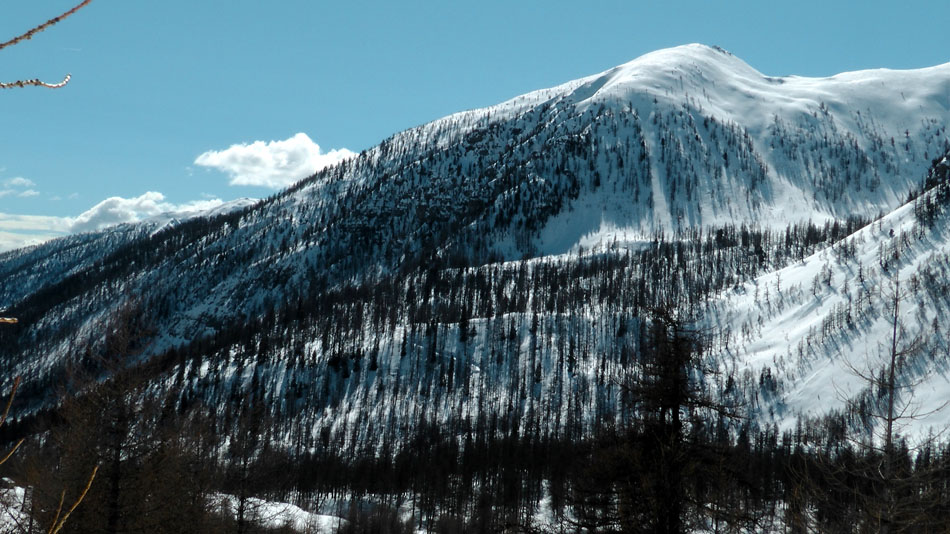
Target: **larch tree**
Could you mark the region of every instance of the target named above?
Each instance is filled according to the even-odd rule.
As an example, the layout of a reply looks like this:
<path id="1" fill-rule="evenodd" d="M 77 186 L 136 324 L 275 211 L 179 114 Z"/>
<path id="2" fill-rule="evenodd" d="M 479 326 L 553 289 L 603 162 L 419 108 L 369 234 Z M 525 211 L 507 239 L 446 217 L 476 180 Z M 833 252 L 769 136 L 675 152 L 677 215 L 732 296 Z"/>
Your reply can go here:
<path id="1" fill-rule="evenodd" d="M 888 288 L 881 291 L 889 336 L 878 367 L 869 362 L 863 370 L 849 363 L 849 370 L 867 386 L 867 394 L 855 401 L 853 408 L 862 428 L 846 438 L 850 445 L 832 445 L 817 449 L 817 461 L 811 473 L 806 469 L 796 474 L 806 495 L 825 514 L 807 513 L 795 518 L 794 532 L 823 532 L 837 527 L 830 523 L 840 520 L 846 525 L 859 524 L 866 530 L 886 534 L 901 532 L 936 532 L 945 526 L 947 457 L 933 452 L 941 450 L 933 434 L 910 443 L 904 429 L 910 424 L 945 408 L 948 402 L 935 406 L 924 406 L 914 400 L 914 393 L 926 377 L 913 375 L 920 372 L 916 360 L 927 355 L 926 334 L 922 327 L 914 335 L 901 319 L 901 309 L 908 294 L 901 286 L 899 276 L 895 275 Z M 852 517 L 844 517 L 834 511 L 840 507 L 843 495 L 855 503 L 860 513 Z"/>
<path id="2" fill-rule="evenodd" d="M 871 489 L 866 495 L 861 495 L 874 529 L 883 534 L 935 527 L 944 520 L 932 512 L 943 505 L 930 490 L 945 465 L 911 467 L 909 457 L 913 451 L 908 450 L 902 430 L 909 422 L 921 419 L 946 407 L 946 401 L 938 406 L 924 407 L 913 401 L 914 391 L 923 380 L 906 376 L 907 370 L 913 368 L 912 358 L 925 352 L 923 332 L 910 337 L 900 317 L 901 304 L 907 293 L 901 290 L 899 276 L 894 276 L 889 293 L 881 293 L 885 297 L 890 330 L 890 342 L 882 368 L 876 372 L 872 369 L 862 372 L 854 370 L 877 394 L 878 402 L 869 403 L 864 415 L 873 422 L 871 436 L 859 444 L 861 449 L 874 460 L 867 480 Z M 914 450 L 933 449 L 933 436 L 918 443 Z"/>

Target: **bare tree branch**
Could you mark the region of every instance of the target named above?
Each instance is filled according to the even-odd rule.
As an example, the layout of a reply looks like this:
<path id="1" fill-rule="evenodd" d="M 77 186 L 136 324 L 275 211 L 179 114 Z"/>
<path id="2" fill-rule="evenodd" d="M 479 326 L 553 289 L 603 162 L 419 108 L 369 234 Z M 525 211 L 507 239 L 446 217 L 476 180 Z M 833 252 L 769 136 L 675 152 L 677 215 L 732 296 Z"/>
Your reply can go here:
<path id="1" fill-rule="evenodd" d="M 67 74 L 61 82 L 57 83 L 50 83 L 44 82 L 38 79 L 22 80 L 18 80 L 14 82 L 0 82 L 0 89 L 19 88 L 30 86 L 37 86 L 55 89 L 64 87 L 68 83 L 71 78 L 71 74 Z"/>
<path id="2" fill-rule="evenodd" d="M 0 49 L 15 45 L 25 40 L 29 40 L 36 34 L 62 21 L 90 3 L 93 0 L 83 0 L 82 2 L 71 9 L 56 17 L 48 20 L 44 23 L 34 27 L 23 34 L 0 44 Z"/>
<path id="3" fill-rule="evenodd" d="M 93 0 L 83 0 L 82 2 L 60 15 L 32 28 L 26 32 L 7 41 L 0 44 L 0 50 L 30 39 L 36 34 L 58 23 L 72 15 L 82 8 L 88 5 Z M 19 88 L 30 86 L 44 87 L 54 89 L 63 87 L 69 82 L 71 75 L 67 74 L 61 82 L 55 83 L 44 82 L 38 79 L 17 80 L 12 82 L 0 82 L 0 89 Z"/>
<path id="4" fill-rule="evenodd" d="M 63 527 L 68 518 L 83 500 L 90 489 L 100 466 L 95 466 L 85 487 L 66 513 L 61 516 L 63 503 L 65 496 L 65 489 L 61 495 L 59 507 L 56 513 L 53 521 L 47 534 L 57 534 Z"/>

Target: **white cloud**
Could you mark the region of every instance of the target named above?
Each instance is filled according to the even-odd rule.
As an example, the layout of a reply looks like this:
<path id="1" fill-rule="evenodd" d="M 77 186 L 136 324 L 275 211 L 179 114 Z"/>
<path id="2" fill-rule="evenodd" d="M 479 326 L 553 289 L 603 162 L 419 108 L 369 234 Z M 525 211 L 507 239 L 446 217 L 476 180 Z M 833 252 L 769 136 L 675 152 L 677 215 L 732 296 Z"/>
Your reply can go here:
<path id="1" fill-rule="evenodd" d="M 6 187 L 17 188 L 21 188 L 34 187 L 36 184 L 32 181 L 28 179 L 21 177 L 14 177 L 3 182 Z"/>
<path id="2" fill-rule="evenodd" d="M 16 233 L 0 231 L 0 253 L 16 249 L 40 244 L 66 234 L 42 233 Z"/>
<path id="3" fill-rule="evenodd" d="M 0 198 L 11 196 L 22 197 L 20 198 L 34 197 L 40 195 L 40 192 L 31 188 L 37 185 L 32 181 L 22 177 L 15 177 L 1 181 L 4 189 L 0 189 Z"/>
<path id="4" fill-rule="evenodd" d="M 0 192 L 0 198 L 1 198 L 13 195 L 20 197 L 30 197 L 39 195 L 39 192 L 33 189 L 27 189 L 35 186 L 36 184 L 31 180 L 21 177 L 15 177 L 2 181 L 3 188 Z"/>
<path id="5" fill-rule="evenodd" d="M 69 232 L 72 220 L 68 218 L 47 216 L 15 215 L 0 213 L 0 252 L 41 243 L 48 240 L 65 235 Z"/>
<path id="6" fill-rule="evenodd" d="M 355 154 L 347 149 L 335 149 L 325 153 L 305 133 L 299 133 L 288 139 L 281 141 L 258 141 L 248 144 L 236 144 L 223 151 L 207 151 L 197 157 L 194 164 L 216 169 L 226 173 L 230 176 L 230 184 L 279 188 L 285 187 L 318 171 Z"/>
<path id="7" fill-rule="evenodd" d="M 135 222 L 162 214 L 172 214 L 179 215 L 203 211 L 220 205 L 224 203 L 219 199 L 201 200 L 177 205 L 166 202 L 163 193 L 151 191 L 134 198 L 111 197 L 101 202 L 72 220 L 70 227 L 70 232 L 80 232 L 97 230 L 118 224 Z"/>
<path id="8" fill-rule="evenodd" d="M 35 230 L 58 232 L 64 233 L 68 231 L 71 223 L 71 219 L 66 217 L 23 215 L 17 215 L 0 213 L 0 231 L 37 231 Z"/>

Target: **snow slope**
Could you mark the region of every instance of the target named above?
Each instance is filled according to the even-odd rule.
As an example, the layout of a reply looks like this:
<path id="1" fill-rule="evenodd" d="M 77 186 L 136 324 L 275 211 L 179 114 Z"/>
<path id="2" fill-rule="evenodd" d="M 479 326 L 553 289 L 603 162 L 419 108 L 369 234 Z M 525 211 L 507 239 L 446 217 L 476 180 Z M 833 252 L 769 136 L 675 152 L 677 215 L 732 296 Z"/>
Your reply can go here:
<path id="1" fill-rule="evenodd" d="M 376 147 L 298 183 L 272 198 L 230 212 L 72 237 L 0 256 L 0 303 L 23 324 L 0 333 L 0 377 L 25 376 L 25 393 L 42 396 L 84 345 L 101 346 L 113 312 L 131 300 L 147 313 L 151 337 L 136 358 L 188 353 L 152 384 L 155 392 L 179 388 L 182 402 L 199 397 L 214 405 L 264 383 L 273 410 L 285 414 L 287 432 L 306 427 L 315 441 L 324 428 L 346 445 L 374 437 L 373 426 L 404 430 L 424 419 L 463 426 L 479 420 L 524 422 L 540 432 L 556 433 L 577 420 L 589 426 L 623 407 L 614 382 L 636 344 L 616 341 L 629 322 L 621 311 L 645 292 L 637 283 L 665 284 L 687 277 L 683 266 L 658 263 L 672 274 L 663 279 L 632 265 L 603 267 L 622 253 L 661 249 L 658 234 L 673 242 L 740 225 L 779 232 L 794 223 L 887 215 L 898 237 L 913 224 L 902 203 L 921 184 L 932 161 L 948 148 L 950 64 L 911 71 L 868 70 L 819 79 L 765 76 L 722 49 L 689 45 L 652 53 L 605 72 L 479 110 L 465 111 L 395 135 Z M 749 384 L 763 383 L 766 365 L 777 375 L 775 391 L 758 391 L 759 413 L 787 426 L 795 415 L 840 407 L 844 402 L 826 402 L 832 376 L 841 376 L 845 361 L 876 350 L 883 322 L 882 298 L 860 294 L 853 273 L 874 270 L 874 251 L 893 246 L 888 227 L 855 236 L 855 256 L 836 264 L 830 251 L 757 279 L 711 309 L 708 320 L 719 328 L 720 360 Z M 939 269 L 943 235 L 929 229 L 906 253 L 922 259 L 905 265 L 908 277 Z M 854 330 L 832 335 L 830 326 L 819 344 L 813 331 L 849 300 L 866 304 Z M 606 305 L 615 288 L 590 273 L 608 271 L 620 291 L 618 311 Z M 835 377 L 846 398 L 856 395 L 858 381 Z M 446 287 L 457 278 L 469 280 L 463 298 Z M 879 292 L 883 275 L 877 272 L 862 292 Z M 561 298 L 566 293 L 587 303 L 566 310 Z M 929 326 L 943 303 L 924 311 Z M 811 293 L 810 281 L 820 274 L 826 282 Z M 553 291 L 549 279 L 572 275 Z M 276 317 L 292 317 L 286 325 L 267 324 Z M 463 318 L 475 333 L 462 335 Z M 407 305 L 386 308 L 387 298 Z M 476 292 L 488 303 L 474 306 Z"/>
<path id="2" fill-rule="evenodd" d="M 766 422 L 776 422 L 783 430 L 792 430 L 802 416 L 819 417 L 833 411 L 846 413 L 863 404 L 873 408 L 878 390 L 870 387 L 869 378 L 876 378 L 888 365 L 894 339 L 894 303 L 898 309 L 897 351 L 918 347 L 899 359 L 899 411 L 906 407 L 906 415 L 898 423 L 898 430 L 913 437 L 940 433 L 950 426 L 950 410 L 944 409 L 950 398 L 950 325 L 946 324 L 950 307 L 947 275 L 950 270 L 950 237 L 945 213 L 930 226 L 915 216 L 921 200 L 905 204 L 834 246 L 786 267 L 750 280 L 713 305 L 705 321 L 724 335 L 718 341 L 718 358 L 724 372 L 756 378 L 774 376 L 774 385 L 763 387 L 753 400 Z M 862 422 L 880 432 L 880 420 Z M 943 157 L 942 167 L 950 167 L 950 159 Z"/>
<path id="3" fill-rule="evenodd" d="M 898 207 L 907 193 L 909 177 L 916 180 L 947 144 L 946 118 L 950 113 L 950 63 L 925 69 L 899 71 L 883 69 L 846 73 L 826 78 L 766 76 L 723 49 L 694 44 L 654 52 L 604 72 L 549 89 L 530 93 L 490 108 L 454 115 L 423 127 L 418 131 L 453 129 L 454 135 L 436 137 L 445 144 L 475 127 L 467 126 L 485 119 L 530 121 L 531 114 L 545 109 L 540 120 L 561 130 L 578 116 L 589 131 L 605 108 L 619 115 L 636 116 L 642 132 L 609 132 L 591 140 L 608 150 L 624 151 L 641 133 L 650 158 L 647 198 L 640 203 L 609 188 L 582 193 L 571 212 L 542 230 L 540 250 L 553 254 L 583 243 L 691 226 L 749 223 L 778 226 L 809 219 L 817 222 L 857 214 L 872 216 Z M 670 183 L 683 180 L 684 171 L 699 175 L 694 198 L 677 198 Z M 607 157 L 594 169 L 607 177 L 616 171 L 616 164 Z M 735 151 L 733 141 L 742 147 L 735 156 L 746 163 L 731 166 L 721 155 Z M 728 143 L 716 138 L 732 127 L 736 129 Z M 572 225 L 568 237 L 562 231 Z"/>

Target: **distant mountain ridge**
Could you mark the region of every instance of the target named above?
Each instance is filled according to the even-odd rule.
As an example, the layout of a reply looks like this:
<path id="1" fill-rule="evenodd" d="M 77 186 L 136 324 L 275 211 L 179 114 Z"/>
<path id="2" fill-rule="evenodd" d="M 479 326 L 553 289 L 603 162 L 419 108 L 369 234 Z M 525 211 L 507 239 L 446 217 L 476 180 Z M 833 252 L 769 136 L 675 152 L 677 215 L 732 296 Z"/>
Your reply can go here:
<path id="1" fill-rule="evenodd" d="M 719 339 L 740 328 L 757 306 L 727 292 L 752 287 L 807 255 L 819 254 L 858 224 L 896 210 L 897 229 L 916 224 L 901 208 L 950 146 L 950 64 L 911 71 L 866 70 L 819 79 L 765 76 L 722 49 L 689 45 L 652 53 L 603 73 L 525 95 L 492 107 L 455 114 L 399 134 L 264 201 L 233 212 L 194 218 L 154 231 L 134 226 L 75 236 L 0 257 L 0 307 L 21 318 L 21 326 L 0 333 L 1 377 L 25 376 L 24 398 L 39 406 L 67 366 L 102 348 L 109 320 L 124 303 L 133 302 L 149 323 L 146 343 L 133 360 L 163 359 L 153 389 L 178 391 L 179 402 L 226 403 L 257 392 L 290 427 L 303 421 L 314 439 L 323 432 L 347 444 L 401 439 L 418 421 L 433 420 L 461 429 L 472 426 L 507 428 L 515 419 L 542 434 L 588 430 L 600 420 L 623 418 L 624 402 L 614 382 L 638 351 L 636 336 L 648 300 L 675 298 L 695 311 L 715 309 Z M 736 396 L 759 394 L 753 384 L 765 367 L 735 352 L 733 343 L 718 359 L 752 376 Z M 787 413 L 814 408 L 776 397 L 769 401 Z M 866 248 L 892 238 L 864 231 Z M 801 289 L 796 305 L 810 306 Z"/>

